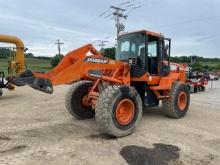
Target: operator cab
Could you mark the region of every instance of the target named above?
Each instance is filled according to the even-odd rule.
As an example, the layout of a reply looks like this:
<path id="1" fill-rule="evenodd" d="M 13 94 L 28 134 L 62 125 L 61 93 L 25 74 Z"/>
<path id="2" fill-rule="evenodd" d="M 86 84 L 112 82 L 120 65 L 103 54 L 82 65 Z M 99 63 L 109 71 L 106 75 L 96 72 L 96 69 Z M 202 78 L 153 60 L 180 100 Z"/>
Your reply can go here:
<path id="1" fill-rule="evenodd" d="M 167 76 L 169 74 L 170 70 L 169 64 L 170 50 L 171 40 L 163 37 L 161 34 L 147 31 L 144 30 L 139 32 L 127 33 L 119 36 L 118 41 L 116 53 L 116 60 L 132 63 L 131 68 L 131 77 L 140 77 L 144 75 L 145 73 L 149 73 L 151 75 Z"/>

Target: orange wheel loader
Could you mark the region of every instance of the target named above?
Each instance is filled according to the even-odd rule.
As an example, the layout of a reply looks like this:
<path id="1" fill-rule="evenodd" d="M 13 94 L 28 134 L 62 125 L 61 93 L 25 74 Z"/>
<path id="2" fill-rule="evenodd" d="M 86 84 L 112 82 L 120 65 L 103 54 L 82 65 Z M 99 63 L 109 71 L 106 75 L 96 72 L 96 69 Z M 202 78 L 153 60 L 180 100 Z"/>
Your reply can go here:
<path id="1" fill-rule="evenodd" d="M 118 41 L 116 55 L 114 60 L 103 57 L 92 45 L 87 45 L 71 52 L 67 54 L 59 64 L 51 71 L 44 74 L 35 72 L 27 71 L 20 75 L 20 77 L 11 79 L 10 82 L 18 86 L 28 85 L 35 89 L 48 93 L 52 93 L 54 85 L 70 84 L 71 86 L 66 96 L 66 108 L 72 116 L 78 119 L 86 119 L 95 117 L 98 125 L 102 133 L 118 137 L 123 137 L 133 133 L 142 116 L 142 111 L 143 107 L 151 107 L 158 106 L 161 99 L 164 113 L 169 117 L 178 119 L 184 117 L 188 111 L 190 100 L 190 95 L 186 83 L 186 79 L 185 66 L 173 63 L 169 61 L 171 44 L 171 40 L 165 37 L 161 34 L 143 30 L 135 32 L 119 35 Z M 93 55 L 87 55 L 89 51 Z"/>

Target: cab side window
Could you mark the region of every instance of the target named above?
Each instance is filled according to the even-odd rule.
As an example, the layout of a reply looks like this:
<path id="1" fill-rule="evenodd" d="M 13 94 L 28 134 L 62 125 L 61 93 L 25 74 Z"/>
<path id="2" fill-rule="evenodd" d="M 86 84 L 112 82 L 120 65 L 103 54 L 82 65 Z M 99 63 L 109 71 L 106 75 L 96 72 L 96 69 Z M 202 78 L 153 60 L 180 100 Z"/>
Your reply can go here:
<path id="1" fill-rule="evenodd" d="M 158 72 L 158 38 L 155 38 L 153 37 L 149 39 L 148 44 L 148 72 L 151 74 L 157 74 Z"/>
<path id="2" fill-rule="evenodd" d="M 157 57 L 157 41 L 151 41 L 153 42 L 149 42 L 148 45 L 148 56 L 151 57 Z"/>
<path id="3" fill-rule="evenodd" d="M 129 51 L 130 43 L 127 41 L 123 42 L 122 41 L 121 47 L 121 51 L 124 52 L 128 52 Z"/>

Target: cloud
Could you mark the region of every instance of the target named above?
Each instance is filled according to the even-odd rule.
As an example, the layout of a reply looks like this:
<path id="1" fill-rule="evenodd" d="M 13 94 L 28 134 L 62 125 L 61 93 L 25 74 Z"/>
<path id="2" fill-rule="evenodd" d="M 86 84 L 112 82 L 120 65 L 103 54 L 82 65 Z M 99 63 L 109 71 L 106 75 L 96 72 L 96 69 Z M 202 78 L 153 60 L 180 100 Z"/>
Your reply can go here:
<path id="1" fill-rule="evenodd" d="M 65 43 L 62 47 L 62 52 L 65 53 L 73 49 L 96 40 L 104 39 L 108 36 L 112 36 L 106 39 L 110 41 L 107 46 L 113 46 L 115 43 L 116 30 L 114 21 L 109 17 L 105 19 L 104 17 L 113 11 L 108 8 L 112 5 L 117 5 L 121 4 L 121 7 L 127 8 L 128 16 L 127 20 L 125 21 L 126 31 L 135 31 L 141 29 L 148 29 L 162 33 L 166 36 L 172 38 L 172 54 L 182 54 L 189 55 L 194 54 L 215 57 L 219 57 L 220 33 L 220 21 L 218 17 L 220 14 L 220 0 L 214 0 L 210 1 L 206 0 L 187 0 L 181 1 L 171 0 L 125 0 L 121 1 L 113 0 L 95 0 L 91 1 L 85 0 L 76 1 L 62 0 L 49 0 L 45 1 L 33 0 L 23 0 L 21 4 L 18 0 L 0 0 L 0 18 L 1 24 L 0 29 L 0 33 L 16 35 L 21 38 L 33 53 L 40 55 L 55 55 L 58 49 L 54 43 L 58 39 Z M 143 2 L 141 7 L 130 12 L 130 8 L 126 6 L 128 1 L 136 3 Z"/>
<path id="2" fill-rule="evenodd" d="M 6 15 L 5 16 L 1 15 L 0 14 L 0 19 L 1 19 L 14 22 L 14 23 L 19 24 L 25 26 L 30 26 L 31 28 L 38 29 L 42 29 L 42 28 L 54 31 L 62 32 L 72 34 L 72 35 L 87 36 L 91 34 L 87 33 L 86 33 L 71 29 L 60 27 L 56 25 L 51 25 L 47 24 L 44 22 L 43 22 L 32 20 L 29 19 L 16 16 Z"/>

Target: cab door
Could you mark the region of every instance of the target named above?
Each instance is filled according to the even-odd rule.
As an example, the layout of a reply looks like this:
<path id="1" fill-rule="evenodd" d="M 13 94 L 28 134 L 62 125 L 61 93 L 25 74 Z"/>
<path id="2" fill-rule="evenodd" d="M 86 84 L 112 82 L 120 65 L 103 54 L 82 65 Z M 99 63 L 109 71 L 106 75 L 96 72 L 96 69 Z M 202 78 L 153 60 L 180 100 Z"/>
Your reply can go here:
<path id="1" fill-rule="evenodd" d="M 131 66 L 131 77 L 133 78 L 137 78 L 142 76 L 147 72 L 146 69 L 147 52 L 146 45 L 146 34 L 143 33 L 139 39 L 134 42 L 131 43 L 131 49 L 134 53 L 136 56 L 136 64 Z"/>
<path id="2" fill-rule="evenodd" d="M 150 75 L 158 75 L 158 69 L 159 53 L 159 43 L 158 38 L 154 37 L 149 37 L 148 40 L 148 52 L 147 69 Z"/>
<path id="3" fill-rule="evenodd" d="M 171 39 L 163 38 L 160 39 L 159 51 L 160 57 L 159 55 L 158 71 L 159 69 L 158 75 L 162 77 L 164 77 L 168 75 L 169 75 L 170 71 L 170 61 L 171 45 Z"/>

